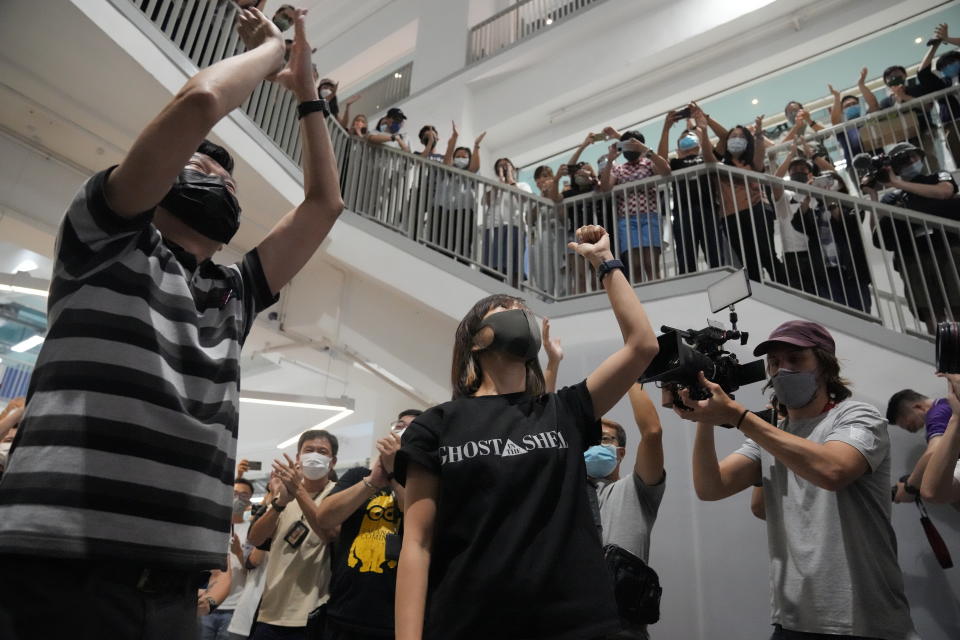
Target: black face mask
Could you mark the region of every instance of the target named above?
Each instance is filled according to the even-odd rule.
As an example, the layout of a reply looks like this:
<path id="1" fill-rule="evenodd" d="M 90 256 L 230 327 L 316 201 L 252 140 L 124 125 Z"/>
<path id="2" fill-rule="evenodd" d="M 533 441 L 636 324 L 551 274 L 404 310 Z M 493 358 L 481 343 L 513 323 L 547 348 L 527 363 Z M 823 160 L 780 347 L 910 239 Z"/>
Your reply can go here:
<path id="1" fill-rule="evenodd" d="M 804 172 L 795 172 L 790 174 L 790 181 L 806 184 L 808 181 L 808 174 Z"/>
<path id="2" fill-rule="evenodd" d="M 624 151 L 623 154 L 624 158 L 629 162 L 636 162 L 641 156 L 641 152 L 637 151 Z"/>
<path id="3" fill-rule="evenodd" d="M 494 332 L 494 338 L 488 349 L 505 352 L 527 361 L 536 358 L 541 348 L 541 340 L 540 331 L 534 316 L 525 309 L 513 309 L 489 315 L 481 324 L 480 328 L 489 326 Z"/>
<path id="4" fill-rule="evenodd" d="M 225 244 L 229 242 L 238 230 L 240 223 L 239 217 L 241 210 L 237 199 L 228 189 L 223 178 L 184 168 L 178 176 L 176 182 L 160 203 L 166 210 L 180 219 L 194 230 L 208 238 Z"/>

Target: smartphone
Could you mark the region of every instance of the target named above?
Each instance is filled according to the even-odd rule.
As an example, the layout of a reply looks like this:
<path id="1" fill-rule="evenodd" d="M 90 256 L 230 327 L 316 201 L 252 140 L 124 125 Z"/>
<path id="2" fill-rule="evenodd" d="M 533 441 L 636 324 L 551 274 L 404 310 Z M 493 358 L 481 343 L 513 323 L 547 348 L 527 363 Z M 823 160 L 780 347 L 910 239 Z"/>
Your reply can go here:
<path id="1" fill-rule="evenodd" d="M 691 118 L 691 109 L 688 105 L 686 107 L 677 111 L 676 114 L 681 118 Z"/>
<path id="2" fill-rule="evenodd" d="M 833 184 L 835 178 L 831 175 L 822 175 L 814 178 L 811 185 L 820 188 L 829 189 Z"/>
<path id="3" fill-rule="evenodd" d="M 258 471 L 262 470 L 262 461 L 248 461 L 248 471 Z"/>
<path id="4" fill-rule="evenodd" d="M 596 133 L 598 134 L 594 134 L 592 138 L 594 143 L 603 142 L 606 138 L 606 134 L 602 133 Z"/>

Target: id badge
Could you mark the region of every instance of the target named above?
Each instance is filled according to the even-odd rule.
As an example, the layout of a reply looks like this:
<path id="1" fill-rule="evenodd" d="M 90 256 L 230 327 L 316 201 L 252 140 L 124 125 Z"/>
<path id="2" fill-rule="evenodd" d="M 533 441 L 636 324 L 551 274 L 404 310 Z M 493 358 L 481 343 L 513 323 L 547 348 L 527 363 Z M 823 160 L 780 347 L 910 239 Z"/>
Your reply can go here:
<path id="1" fill-rule="evenodd" d="M 309 529 L 302 521 L 298 520 L 292 525 L 284 536 L 284 540 L 294 549 L 298 548 L 303 542 L 309 533 Z"/>

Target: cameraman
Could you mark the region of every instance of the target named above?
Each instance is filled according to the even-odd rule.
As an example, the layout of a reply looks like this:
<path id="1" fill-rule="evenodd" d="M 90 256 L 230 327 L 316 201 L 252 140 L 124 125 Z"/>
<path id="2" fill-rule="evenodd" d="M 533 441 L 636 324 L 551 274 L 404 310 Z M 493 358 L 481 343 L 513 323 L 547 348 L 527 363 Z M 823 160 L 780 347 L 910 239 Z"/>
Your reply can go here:
<path id="1" fill-rule="evenodd" d="M 840 371 L 833 338 L 825 328 L 813 322 L 796 320 L 779 325 L 753 352 L 767 357 L 767 370 L 775 396 L 773 406 L 786 406 L 787 417 L 775 426 L 748 411 L 700 373 L 700 384 L 711 394 L 708 400 L 694 401 L 686 388 L 679 395 L 684 408 L 675 405 L 677 415 L 698 423 L 693 455 L 693 481 L 698 498 L 711 501 L 729 497 L 762 481 L 770 558 L 774 639 L 817 637 L 903 639 L 916 639 L 896 555 L 896 538 L 890 523 L 890 455 L 886 421 L 873 406 L 850 399 L 851 392 Z M 748 436 L 741 449 L 719 461 L 715 451 L 713 426 L 733 424 Z M 666 406 L 674 405 L 674 399 L 665 393 Z"/>
<path id="2" fill-rule="evenodd" d="M 935 450 L 942 443 L 942 437 L 952 416 L 952 410 L 948 398 L 932 399 L 911 389 L 904 389 L 891 396 L 887 406 L 886 418 L 889 424 L 898 426 L 911 433 L 916 433 L 922 429 L 925 431 L 926 449 L 915 464 L 910 474 L 899 480 L 893 502 L 902 503 L 913 502 L 919 491 L 924 473 Z"/>
<path id="3" fill-rule="evenodd" d="M 960 265 L 960 234 L 927 224 L 919 223 L 910 224 L 904 219 L 881 214 L 875 223 L 873 246 L 895 252 L 894 267 L 901 275 L 915 307 L 918 318 L 925 323 L 930 333 L 934 332 L 935 322 L 947 320 L 946 307 L 949 302 L 954 317 L 960 316 L 960 284 L 956 275 Z M 863 179 L 862 189 L 872 199 L 877 200 L 877 184 L 894 188 L 880 200 L 884 204 L 893 205 L 954 221 L 960 221 L 960 201 L 955 198 L 959 188 L 949 172 L 924 173 L 923 151 L 910 143 L 897 143 L 889 152 L 889 168 L 883 167 Z"/>

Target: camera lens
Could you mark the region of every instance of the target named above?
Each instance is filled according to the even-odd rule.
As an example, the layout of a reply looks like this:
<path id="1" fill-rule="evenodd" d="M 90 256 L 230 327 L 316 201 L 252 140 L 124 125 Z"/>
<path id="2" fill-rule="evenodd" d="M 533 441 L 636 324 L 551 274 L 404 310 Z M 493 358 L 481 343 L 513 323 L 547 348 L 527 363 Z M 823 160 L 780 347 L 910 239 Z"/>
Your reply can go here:
<path id="1" fill-rule="evenodd" d="M 943 373 L 960 373 L 960 323 L 954 322 L 944 322 L 937 325 L 936 342 L 936 361 L 937 371 Z"/>

